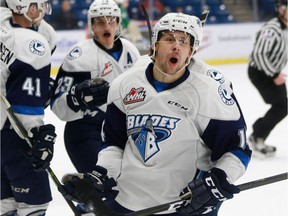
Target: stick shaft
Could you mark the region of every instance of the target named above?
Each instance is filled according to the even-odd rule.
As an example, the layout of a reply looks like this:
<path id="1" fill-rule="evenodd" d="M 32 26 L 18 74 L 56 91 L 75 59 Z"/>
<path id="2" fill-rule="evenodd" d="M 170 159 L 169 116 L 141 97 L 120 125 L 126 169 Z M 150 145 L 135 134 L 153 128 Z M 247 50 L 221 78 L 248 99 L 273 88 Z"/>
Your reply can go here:
<path id="1" fill-rule="evenodd" d="M 286 172 L 281 174 L 280 174 L 257 180 L 249 182 L 239 185 L 238 186 L 242 192 L 246 190 L 251 189 L 273 183 L 285 180 L 288 178 L 288 173 Z"/>
<path id="2" fill-rule="evenodd" d="M 5 108 L 8 114 L 12 119 L 22 135 L 25 139 L 30 147 L 32 148 L 32 144 L 30 138 L 26 129 L 21 121 L 15 113 L 12 108 L 9 102 L 3 94 L 1 90 L 0 93 L 1 100 L 5 106 Z M 46 170 L 52 179 L 55 184 L 56 184 L 57 188 L 63 187 L 57 177 L 53 171 L 49 166 Z M 77 210 L 75 206 L 72 201 L 67 199 L 63 196 L 63 197 L 72 210 L 74 212 L 75 216 L 81 216 L 81 215 Z"/>
<path id="3" fill-rule="evenodd" d="M 152 29 L 150 20 L 146 10 L 143 4 L 141 4 L 142 13 L 144 17 L 147 24 L 148 31 L 150 42 L 150 47 L 152 44 Z"/>
<path id="4" fill-rule="evenodd" d="M 237 187 L 239 187 L 241 192 L 247 190 L 251 189 L 270 184 L 285 180 L 287 180 L 288 178 L 288 172 L 286 172 L 284 173 L 256 180 L 238 185 Z M 131 213 L 125 214 L 125 216 L 145 216 L 156 213 L 169 210 L 170 209 L 174 209 L 178 207 L 183 203 L 183 200 L 176 200 L 178 201 L 171 202 L 164 204 L 145 209 Z"/>
<path id="5" fill-rule="evenodd" d="M 21 121 L 18 117 L 14 112 L 9 102 L 3 94 L 1 90 L 0 96 L 1 98 L 1 100 L 5 106 L 5 108 L 8 114 L 11 118 L 19 130 L 22 135 L 25 139 L 30 147 L 32 148 L 32 144 L 27 132 L 26 128 L 24 126 Z"/>

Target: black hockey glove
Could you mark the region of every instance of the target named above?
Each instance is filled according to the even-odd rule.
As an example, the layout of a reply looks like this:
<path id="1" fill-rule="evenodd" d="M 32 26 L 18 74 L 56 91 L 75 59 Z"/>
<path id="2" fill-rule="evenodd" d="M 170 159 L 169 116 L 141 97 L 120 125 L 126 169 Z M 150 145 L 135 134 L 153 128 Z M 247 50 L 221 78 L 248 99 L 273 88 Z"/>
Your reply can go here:
<path id="1" fill-rule="evenodd" d="M 97 195 L 95 196 L 101 196 L 101 198 L 109 199 L 113 199 L 118 195 L 118 191 L 112 189 L 116 184 L 115 179 L 107 177 L 107 170 L 100 166 L 96 166 L 92 172 L 83 174 L 82 173 L 70 174 L 65 175 L 62 179 L 63 186 L 62 190 L 60 187 L 59 191 L 68 199 L 78 202 L 85 202 L 82 195 L 86 194 L 85 197 L 89 196 L 88 193 L 93 197 L 93 193 L 96 191 Z M 91 192 L 91 188 L 95 190 Z M 86 186 L 90 184 L 90 187 Z"/>
<path id="2" fill-rule="evenodd" d="M 30 131 L 32 135 L 31 139 L 32 143 L 32 148 L 28 155 L 36 171 L 42 171 L 48 168 L 53 157 L 55 139 L 56 139 L 55 127 L 51 124 L 46 124 L 48 125 L 44 125 L 32 128 Z"/>
<path id="3" fill-rule="evenodd" d="M 73 111 L 78 112 L 80 109 L 83 110 L 89 109 L 101 106 L 107 102 L 107 98 L 109 87 L 109 83 L 103 79 L 101 78 L 97 78 L 90 80 L 86 80 L 78 84 L 75 84 L 70 90 L 68 95 L 67 96 L 67 102 L 69 106 Z"/>
<path id="4" fill-rule="evenodd" d="M 107 175 L 107 170 L 104 168 L 100 166 L 95 166 L 94 170 L 90 173 L 85 173 L 84 175 L 84 179 L 95 187 L 98 192 L 100 192 L 101 196 L 106 198 L 109 199 L 111 198 L 112 199 L 116 197 L 118 193 L 119 192 L 112 189 L 116 184 L 115 180 L 113 178 L 109 178 Z"/>
<path id="5" fill-rule="evenodd" d="M 53 96 L 55 80 L 54 79 L 50 77 L 49 80 L 49 91 L 48 98 L 45 105 L 45 108 L 47 108 L 50 104 L 51 99 Z"/>
<path id="6" fill-rule="evenodd" d="M 228 199 L 233 198 L 233 194 L 240 192 L 240 189 L 234 185 L 229 183 L 226 178 L 227 178 L 226 173 L 222 170 L 217 168 L 213 168 L 201 178 L 194 180 L 188 184 L 188 186 L 180 193 L 180 197 L 187 197 L 187 194 L 191 194 L 191 200 L 183 204 L 179 208 L 175 209 L 182 215 L 188 215 L 190 216 L 203 214 L 204 215 L 214 210 L 216 205 Z"/>

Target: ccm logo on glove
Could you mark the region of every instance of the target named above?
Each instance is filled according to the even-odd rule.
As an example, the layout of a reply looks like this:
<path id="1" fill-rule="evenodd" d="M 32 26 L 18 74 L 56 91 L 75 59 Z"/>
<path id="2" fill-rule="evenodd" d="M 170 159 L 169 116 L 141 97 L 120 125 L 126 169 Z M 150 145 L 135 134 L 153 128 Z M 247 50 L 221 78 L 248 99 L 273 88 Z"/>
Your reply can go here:
<path id="1" fill-rule="evenodd" d="M 211 192 L 215 197 L 216 198 L 220 201 L 223 201 L 227 199 L 224 195 L 223 197 L 223 193 L 222 195 L 221 193 L 217 188 L 214 182 L 213 181 L 212 177 L 210 177 L 212 176 L 208 177 L 205 179 L 204 179 L 208 187 L 209 185 L 211 189 Z"/>

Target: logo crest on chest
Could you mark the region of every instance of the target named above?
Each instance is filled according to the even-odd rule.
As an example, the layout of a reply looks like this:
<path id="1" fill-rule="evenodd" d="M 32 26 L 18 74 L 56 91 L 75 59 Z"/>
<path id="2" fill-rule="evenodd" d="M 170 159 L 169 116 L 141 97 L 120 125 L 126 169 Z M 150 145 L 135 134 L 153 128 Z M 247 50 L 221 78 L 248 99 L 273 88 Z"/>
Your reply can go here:
<path id="1" fill-rule="evenodd" d="M 146 92 L 143 87 L 139 87 L 141 88 L 132 88 L 128 94 L 127 94 L 123 100 L 123 101 L 125 105 L 134 103 L 144 101 L 144 100 L 146 96 Z"/>
<path id="2" fill-rule="evenodd" d="M 113 65 L 110 61 L 106 63 L 105 62 L 104 68 L 101 73 L 101 77 L 105 76 L 109 74 L 113 71 Z"/>

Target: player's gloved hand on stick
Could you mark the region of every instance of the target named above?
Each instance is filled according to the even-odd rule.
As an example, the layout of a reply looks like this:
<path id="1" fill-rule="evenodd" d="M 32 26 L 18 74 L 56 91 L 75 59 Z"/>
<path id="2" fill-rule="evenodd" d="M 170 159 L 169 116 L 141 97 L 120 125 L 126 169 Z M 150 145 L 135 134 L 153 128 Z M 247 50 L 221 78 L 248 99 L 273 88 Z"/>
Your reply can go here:
<path id="1" fill-rule="evenodd" d="M 107 169 L 106 169 L 103 167 L 99 166 L 95 166 L 94 170 L 90 173 L 85 173 L 84 175 L 84 179 L 95 187 L 97 191 L 101 193 L 102 197 L 109 198 L 115 198 L 118 193 L 119 192 L 112 189 L 116 184 L 115 180 L 113 178 L 109 178 L 107 175 Z"/>
<path id="2" fill-rule="evenodd" d="M 79 185 L 80 180 L 84 181 L 84 174 L 80 173 L 74 173 L 72 174 L 67 174 L 62 177 L 61 181 L 63 185 L 60 187 L 58 187 L 58 190 L 66 199 L 74 201 L 80 203 L 82 202 L 77 192 L 76 192 L 79 187 L 80 183 Z M 85 192 L 89 192 L 87 191 L 82 191 Z M 81 190 L 83 190 L 82 188 Z"/>
<path id="3" fill-rule="evenodd" d="M 48 98 L 45 105 L 45 108 L 47 108 L 50 104 L 51 99 L 53 96 L 54 89 L 55 85 L 55 81 L 54 79 L 50 77 L 49 80 L 49 89 Z"/>
<path id="4" fill-rule="evenodd" d="M 36 171 L 40 171 L 44 170 L 48 168 L 53 157 L 54 148 L 54 144 L 56 139 L 55 127 L 51 124 L 47 124 L 47 125 L 38 126 L 31 129 L 30 130 L 29 136 L 31 137 L 31 141 L 32 147 L 31 152 L 29 152 L 29 158 L 31 161 Z"/>
<path id="5" fill-rule="evenodd" d="M 91 188 L 96 190 L 98 196 L 101 196 L 101 198 L 111 199 L 115 198 L 118 193 L 118 191 L 112 189 L 116 184 L 115 179 L 107 177 L 107 170 L 100 166 L 96 166 L 92 172 L 83 174 L 81 173 L 69 174 L 65 175 L 62 179 L 63 187 L 64 191 L 59 190 L 65 197 L 71 200 L 78 202 L 83 202 L 83 197 L 81 197 L 81 194 L 85 194 L 87 197 L 87 194 L 93 194 L 93 191 L 91 191 Z M 90 184 L 90 187 L 86 186 Z M 86 192 L 83 190 L 87 190 Z"/>
<path id="6" fill-rule="evenodd" d="M 201 178 L 194 180 L 188 184 L 188 186 L 180 193 L 180 197 L 184 199 L 191 193 L 191 199 L 180 207 L 176 209 L 180 214 L 185 215 L 193 216 L 194 215 L 199 215 L 203 214 L 204 215 L 212 211 L 215 207 L 219 203 L 229 199 L 233 198 L 233 194 L 239 193 L 240 189 L 236 186 L 228 182 L 226 173 L 222 170 L 218 168 L 213 168 Z"/>
<path id="7" fill-rule="evenodd" d="M 69 92 L 67 96 L 67 102 L 69 106 L 73 111 L 78 112 L 81 108 L 81 110 L 85 110 L 91 108 L 99 107 L 107 102 L 107 98 L 109 87 L 109 83 L 103 79 L 101 78 L 97 78 L 90 80 L 86 80 L 78 84 L 73 85 Z"/>

